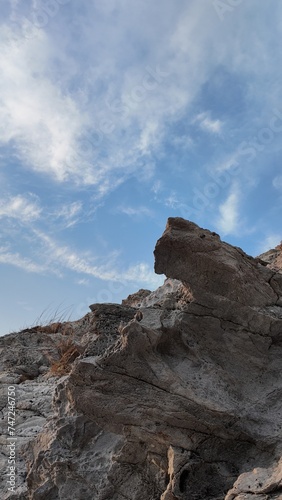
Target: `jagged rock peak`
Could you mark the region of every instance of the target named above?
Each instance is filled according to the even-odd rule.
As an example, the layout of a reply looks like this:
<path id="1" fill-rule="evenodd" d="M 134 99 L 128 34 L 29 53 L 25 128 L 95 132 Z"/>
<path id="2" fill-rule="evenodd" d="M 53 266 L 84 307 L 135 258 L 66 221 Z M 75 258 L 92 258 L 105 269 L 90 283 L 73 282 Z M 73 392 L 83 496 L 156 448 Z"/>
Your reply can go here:
<path id="1" fill-rule="evenodd" d="M 164 233 L 155 247 L 155 270 L 168 276 L 163 285 L 153 292 L 143 290 L 131 295 L 120 304 L 91 304 L 89 314 L 77 321 L 36 327 L 0 338 L 0 395 L 2 403 L 1 446 L 1 491 L 3 500 L 281 500 L 282 496 L 282 396 L 282 280 L 279 248 L 256 259 L 245 254 L 242 250 L 221 241 L 218 235 L 180 218 L 170 218 Z M 7 389 L 15 385 L 17 404 L 17 481 L 14 493 L 8 490 L 7 477 Z"/>
<path id="2" fill-rule="evenodd" d="M 195 299 L 207 303 L 215 296 L 222 296 L 236 302 L 252 306 L 282 305 L 281 297 L 282 293 L 282 277 L 278 276 L 265 266 L 263 262 L 248 255 L 241 249 L 221 241 L 218 234 L 201 228 L 189 221 L 179 218 L 169 218 L 163 236 L 158 240 L 155 250 L 155 273 L 164 274 L 168 277 L 177 279 L 189 286 Z"/>

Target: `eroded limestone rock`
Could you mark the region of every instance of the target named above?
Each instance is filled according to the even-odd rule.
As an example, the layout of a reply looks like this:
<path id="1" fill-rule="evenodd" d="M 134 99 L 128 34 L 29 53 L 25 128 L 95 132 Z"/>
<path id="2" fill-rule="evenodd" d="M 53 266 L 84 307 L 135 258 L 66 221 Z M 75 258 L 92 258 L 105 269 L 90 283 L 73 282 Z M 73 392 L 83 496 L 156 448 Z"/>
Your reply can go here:
<path id="1" fill-rule="evenodd" d="M 15 383 L 18 391 L 19 433 L 24 438 L 19 443 L 21 476 L 14 496 L 5 493 L 5 498 L 41 500 L 71 499 L 80 500 L 266 500 L 282 498 L 281 468 L 282 442 L 282 276 L 280 267 L 270 268 L 261 255 L 258 260 L 221 241 L 219 236 L 182 219 L 170 219 L 164 234 L 157 243 L 155 251 L 155 270 L 168 276 L 164 285 L 154 292 L 142 291 L 129 297 L 123 304 L 96 304 L 91 306 L 91 312 L 79 321 L 55 328 L 53 332 L 38 329 L 0 338 L 3 388 L 2 396 L 3 430 L 5 435 L 5 384 Z M 66 335 L 66 330 L 80 350 L 80 356 L 70 362 L 70 370 L 59 378 L 49 372 L 53 356 L 58 357 L 58 344 Z M 29 344 L 33 347 L 28 353 L 22 347 Z M 137 322 L 136 310 L 143 312 Z M 46 355 L 47 346 L 52 355 Z"/>

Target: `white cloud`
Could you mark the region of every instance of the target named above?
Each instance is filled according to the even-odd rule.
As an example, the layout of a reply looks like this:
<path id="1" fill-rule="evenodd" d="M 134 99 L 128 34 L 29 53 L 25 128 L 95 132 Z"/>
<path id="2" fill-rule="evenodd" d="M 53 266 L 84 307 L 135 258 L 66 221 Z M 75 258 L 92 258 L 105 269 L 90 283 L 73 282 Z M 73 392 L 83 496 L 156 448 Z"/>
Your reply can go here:
<path id="1" fill-rule="evenodd" d="M 0 218 L 8 217 L 9 218 L 17 219 L 21 222 L 27 223 L 36 220 L 40 217 L 42 209 L 40 208 L 38 200 L 35 195 L 29 194 L 28 198 L 21 195 L 14 196 L 9 199 L 3 200 L 0 203 Z"/>
<path id="2" fill-rule="evenodd" d="M 137 2 L 133 5 L 126 0 L 117 8 L 116 3 L 109 0 L 106 7 L 100 2 L 82 2 L 83 6 L 70 2 L 55 15 L 50 17 L 46 29 L 36 29 L 36 38 L 10 40 L 11 30 L 8 25 L 2 24 L 2 48 L 0 58 L 1 80 L 0 84 L 1 112 L 0 139 L 2 143 L 12 145 L 19 159 L 28 168 L 48 175 L 58 181 L 97 186 L 97 192 L 102 198 L 134 172 L 143 181 L 148 175 L 148 163 L 151 162 L 150 177 L 154 174 L 154 158 L 165 146 L 170 125 L 188 116 L 191 105 L 216 67 L 231 65 L 232 71 L 257 71 L 254 61 L 260 58 L 253 57 L 253 44 L 249 43 L 248 22 L 243 24 L 241 37 L 237 44 L 229 43 L 236 31 L 237 10 L 223 23 L 219 23 L 212 6 L 198 0 L 187 2 L 179 0 L 177 10 L 173 3 L 167 1 L 162 3 L 162 17 L 157 6 L 151 3 Z M 195 118 L 202 129 L 212 134 L 220 134 L 224 123 L 206 111 Z M 16 17 L 21 2 L 13 1 L 13 16 Z M 84 37 L 77 39 L 72 34 L 81 28 Z M 245 7 L 247 16 L 253 7 Z M 186 139 L 182 138 L 180 144 L 186 146 Z M 134 41 L 128 46 L 128 37 Z"/>
<path id="3" fill-rule="evenodd" d="M 230 193 L 224 203 L 219 206 L 219 210 L 220 216 L 216 222 L 219 232 L 223 235 L 232 234 L 237 233 L 239 226 L 240 221 L 239 216 L 239 204 L 240 198 L 238 189 L 236 185 L 233 185 Z"/>
<path id="4" fill-rule="evenodd" d="M 59 273 L 65 269 L 77 273 L 86 275 L 106 281 L 130 281 L 138 283 L 145 283 L 154 286 L 159 286 L 161 278 L 151 271 L 147 263 L 141 263 L 131 266 L 123 271 L 117 263 L 117 253 L 113 252 L 102 259 L 85 252 L 80 254 L 66 245 L 62 246 L 46 234 L 38 230 L 32 230 L 42 244 L 42 248 L 40 253 L 47 267 Z M 98 261 L 96 265 L 93 262 Z"/>
<path id="5" fill-rule="evenodd" d="M 95 266 L 84 257 L 79 256 L 76 252 L 72 250 L 66 245 L 62 246 L 56 243 L 56 241 L 42 231 L 41 230 L 33 229 L 34 234 L 42 244 L 42 254 L 48 266 L 55 266 L 59 269 L 63 268 L 80 273 L 91 275 L 98 278 L 105 279 L 109 279 L 110 275 L 97 266 Z"/>
<path id="6" fill-rule="evenodd" d="M 159 124 L 155 121 L 151 120 L 153 121 L 147 123 L 143 128 L 142 132 L 141 133 L 140 141 L 137 147 L 140 150 L 141 154 L 147 154 L 159 143 L 160 139 L 158 135 L 159 131 Z"/>
<path id="7" fill-rule="evenodd" d="M 260 254 L 266 252 L 269 250 L 273 249 L 280 243 L 281 239 L 281 234 L 276 233 L 272 233 L 268 235 L 267 235 L 264 240 L 260 243 L 257 254 L 258 253 Z"/>
<path id="8" fill-rule="evenodd" d="M 19 157 L 31 169 L 45 173 L 62 182 L 68 180 L 80 184 L 96 184 L 102 197 L 117 186 L 131 173 L 143 170 L 151 156 L 166 143 L 169 125 L 189 116 L 191 105 L 216 68 L 229 67 L 236 73 L 261 71 L 260 56 L 265 58 L 267 49 L 253 57 L 259 38 L 253 32 L 250 40 L 248 18 L 253 6 L 246 7 L 240 40 L 235 44 L 231 43 L 241 9 L 237 9 L 220 24 L 211 3 L 208 7 L 203 1 L 179 2 L 177 10 L 171 2 L 163 2 L 161 20 L 158 7 L 138 1 L 133 6 L 126 0 L 118 8 L 112 0 L 107 8 L 96 2 L 83 2 L 83 9 L 71 1 L 49 22 L 47 29 L 37 30 L 37 38 L 20 40 L 12 44 L 7 42 L 3 31 L 3 47 L 0 58 L 1 74 L 0 92 L 2 97 L 1 112 L 3 126 L 0 132 L 3 142 L 12 141 Z M 195 119 L 202 128 L 212 134 L 219 134 L 224 124 L 208 110 L 197 115 Z M 65 25 L 67 13 L 75 20 L 75 30 L 83 25 L 83 38 L 73 40 L 72 24 Z M 128 35 L 134 40 L 128 49 Z M 140 159 L 145 156 L 145 161 L 140 166 Z M 56 30 L 52 31 L 53 23 L 57 23 Z M 15 11 L 19 2 L 13 2 Z M 262 14 L 267 8 L 260 6 Z"/>
<path id="9" fill-rule="evenodd" d="M 83 206 L 82 202 L 80 201 L 75 201 L 77 202 L 68 203 L 61 206 L 53 213 L 51 215 L 56 219 L 60 219 L 63 221 L 65 228 L 70 227 L 74 225 L 78 222 Z"/>
<path id="10" fill-rule="evenodd" d="M 237 167 L 239 165 L 238 161 L 239 157 L 239 155 L 237 152 L 237 151 L 232 154 L 231 154 L 224 160 L 216 164 L 214 171 L 219 173 L 227 171 L 233 168 L 233 167 Z"/>
<path id="11" fill-rule="evenodd" d="M 147 285 L 155 288 L 163 284 L 164 278 L 161 276 L 156 275 L 146 263 L 139 263 L 131 267 L 120 275 L 120 279 L 129 281 L 146 283 Z"/>
<path id="12" fill-rule="evenodd" d="M 77 170 L 78 164 L 68 164 L 67 160 L 73 156 L 78 138 L 85 123 L 85 117 L 73 99 L 52 81 L 52 77 L 48 71 L 52 58 L 51 48 L 47 36 L 43 30 L 38 30 L 37 39 L 30 39 L 20 38 L 12 42 L 7 41 L 2 31 L 2 48 L 0 56 L 1 79 L 0 86 L 1 95 L 0 106 L 1 111 L 0 140 L 2 144 L 9 143 L 14 145 L 14 154 L 29 167 L 39 172 L 46 172 L 61 181 L 73 175 L 80 176 Z"/>
<path id="13" fill-rule="evenodd" d="M 273 180 L 272 183 L 275 189 L 276 188 L 278 190 L 282 190 L 282 175 L 278 175 L 280 176 L 276 176 Z"/>
<path id="14" fill-rule="evenodd" d="M 210 116 L 210 112 L 204 112 L 197 115 L 192 122 L 193 123 L 197 123 L 200 127 L 202 130 L 215 134 L 219 134 L 222 130 L 224 124 L 221 120 L 217 119 L 213 120 Z"/>
<path id="15" fill-rule="evenodd" d="M 156 113 L 157 100 L 150 89 L 146 89 L 147 84 L 152 82 L 161 87 L 161 84 L 153 80 L 149 72 L 144 68 L 136 76 L 136 70 L 128 68 L 125 74 L 125 82 L 118 82 L 123 85 L 114 89 L 122 104 L 118 112 L 113 104 L 114 100 L 107 95 L 112 86 L 109 73 L 109 65 L 105 69 L 102 64 L 93 75 L 93 60 L 85 71 L 81 92 L 70 92 L 69 87 L 73 86 L 73 79 L 77 77 L 72 66 L 77 64 L 70 59 L 66 53 L 58 51 L 58 47 L 47 35 L 47 31 L 39 30 L 35 39 L 21 39 L 10 42 L 7 38 L 7 26 L 6 31 L 2 29 L 3 48 L 0 55 L 1 80 L 0 85 L 0 108 L 1 114 L 0 143 L 13 145 L 13 154 L 28 168 L 40 173 L 47 174 L 59 182 L 71 181 L 76 184 L 96 185 L 101 197 L 117 187 L 130 173 L 138 171 L 141 179 L 144 168 L 147 179 L 154 174 L 154 164 L 150 159 L 151 152 L 160 145 L 164 125 L 160 120 L 165 113 L 165 102 L 161 105 Z M 144 90 L 144 99 L 134 101 L 133 97 L 138 89 Z M 106 88 L 101 96 L 97 88 L 99 80 L 104 80 Z M 63 78 L 54 63 L 54 58 L 65 69 Z M 131 99 L 129 108 L 127 95 L 130 90 Z M 139 163 L 144 158 L 143 165 Z"/>
<path id="16" fill-rule="evenodd" d="M 90 281 L 89 280 L 84 278 L 85 279 L 79 279 L 77 282 L 77 284 L 84 286 L 88 286 L 90 285 Z"/>
<path id="17" fill-rule="evenodd" d="M 161 192 L 163 188 L 163 184 L 161 180 L 156 180 L 153 185 L 151 189 L 151 190 L 154 194 L 155 196 L 157 195 Z"/>
<path id="18" fill-rule="evenodd" d="M 195 22 L 202 21 L 202 7 L 198 8 L 198 3 L 193 3 L 188 9 L 185 2 L 181 2 L 179 13 L 169 1 L 163 5 L 163 17 L 159 19 L 159 10 L 151 3 L 149 7 L 140 2 L 133 6 L 126 0 L 118 10 L 113 3 L 106 11 L 102 4 L 85 4 L 86 11 L 70 4 L 77 26 L 83 26 L 83 38 L 74 44 L 72 30 L 68 28 L 61 37 L 59 28 L 52 33 L 52 23 L 64 22 L 64 8 L 60 9 L 54 20 L 49 19 L 48 29 L 36 30 L 36 38 L 8 41 L 9 27 L 4 25 L 2 29 L 2 48 L 0 58 L 1 80 L 0 84 L 1 112 L 0 140 L 4 144 L 13 144 L 15 154 L 28 168 L 48 175 L 60 182 L 71 181 L 75 183 L 96 185 L 101 197 L 116 188 L 127 176 L 137 172 L 141 181 L 154 174 L 154 163 L 151 158 L 165 142 L 166 127 L 186 110 L 204 81 L 211 65 L 204 53 L 203 40 L 207 38 L 213 24 L 209 22 L 202 31 L 195 30 Z M 142 41 L 146 57 L 136 57 L 139 50 L 128 50 L 128 32 L 136 41 Z M 213 132 L 219 131 L 219 122 L 206 117 L 202 123 Z M 168 33 L 167 43 L 169 51 L 163 49 L 162 33 Z M 99 47 L 99 51 L 89 51 L 89 47 Z M 142 33 L 146 22 L 146 36 Z M 78 77 L 78 59 L 81 77 Z M 19 3 L 14 2 L 14 12 Z"/>
<path id="19" fill-rule="evenodd" d="M 18 253 L 14 253 L 7 251 L 7 247 L 0 247 L 0 263 L 2 264 L 11 265 L 21 269 L 27 272 L 36 273 L 45 273 L 47 269 L 44 265 L 41 265 L 33 262 L 28 258 L 23 257 Z"/>
<path id="20" fill-rule="evenodd" d="M 144 206 L 136 207 L 125 206 L 121 206 L 116 210 L 119 212 L 133 217 L 138 216 L 147 216 L 152 217 L 153 215 L 153 211 L 148 208 Z"/>
<path id="21" fill-rule="evenodd" d="M 164 202 L 167 207 L 174 209 L 178 208 L 180 205 L 180 203 L 177 195 L 174 191 L 172 192 L 171 192 L 169 196 L 166 198 Z"/>

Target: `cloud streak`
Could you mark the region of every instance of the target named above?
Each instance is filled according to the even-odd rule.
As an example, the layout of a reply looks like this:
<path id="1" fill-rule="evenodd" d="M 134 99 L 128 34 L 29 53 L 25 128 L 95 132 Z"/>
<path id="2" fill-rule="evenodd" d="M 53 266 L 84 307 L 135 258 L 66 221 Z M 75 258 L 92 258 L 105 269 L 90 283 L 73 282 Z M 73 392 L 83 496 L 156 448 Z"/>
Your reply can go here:
<path id="1" fill-rule="evenodd" d="M 233 185 L 228 196 L 224 202 L 219 206 L 219 211 L 220 215 L 216 222 L 218 229 L 223 236 L 230 234 L 236 234 L 238 230 L 240 225 L 239 210 L 239 206 L 240 198 L 238 189 L 237 185 Z"/>
<path id="2" fill-rule="evenodd" d="M 0 218 L 11 218 L 19 220 L 20 222 L 29 223 L 36 220 L 40 218 L 41 212 L 42 210 L 39 204 L 37 197 L 33 194 L 29 194 L 28 198 L 22 195 L 12 196 L 11 198 L 2 200 L 0 203 Z"/>
<path id="3" fill-rule="evenodd" d="M 78 252 L 66 245 L 60 245 L 51 237 L 40 230 L 33 228 L 32 231 L 37 241 L 36 246 L 37 250 L 32 260 L 23 256 L 19 253 L 13 253 L 8 251 L 8 246 L 0 247 L 0 262 L 18 267 L 29 272 L 44 274 L 51 272 L 62 278 L 65 272 L 69 271 L 82 276 L 87 276 L 105 281 L 120 282 L 138 282 L 146 284 L 148 286 L 159 286 L 163 280 L 152 271 L 147 263 L 140 262 L 122 270 L 117 261 L 117 253 L 113 252 L 102 259 L 94 256 L 87 252 Z"/>
<path id="4" fill-rule="evenodd" d="M 127 206 L 121 206 L 117 208 L 117 212 L 120 213 L 124 214 L 131 217 L 138 217 L 142 216 L 151 217 L 153 216 L 153 212 L 148 207 L 142 206 L 137 207 Z"/>
<path id="5" fill-rule="evenodd" d="M 222 130 L 224 124 L 222 120 L 216 119 L 212 119 L 209 112 L 205 112 L 198 114 L 192 122 L 198 124 L 201 129 L 207 132 L 214 134 L 220 134 Z"/>
<path id="6" fill-rule="evenodd" d="M 9 252 L 7 247 L 0 247 L 0 264 L 10 265 L 19 268 L 24 271 L 30 273 L 35 273 L 44 274 L 48 269 L 43 265 L 38 264 L 29 259 L 22 256 L 18 253 Z"/>
<path id="7" fill-rule="evenodd" d="M 83 212 L 83 203 L 80 201 L 75 201 L 70 203 L 66 203 L 59 207 L 53 212 L 49 215 L 56 220 L 62 221 L 64 228 L 68 228 L 73 226 L 77 224 Z"/>

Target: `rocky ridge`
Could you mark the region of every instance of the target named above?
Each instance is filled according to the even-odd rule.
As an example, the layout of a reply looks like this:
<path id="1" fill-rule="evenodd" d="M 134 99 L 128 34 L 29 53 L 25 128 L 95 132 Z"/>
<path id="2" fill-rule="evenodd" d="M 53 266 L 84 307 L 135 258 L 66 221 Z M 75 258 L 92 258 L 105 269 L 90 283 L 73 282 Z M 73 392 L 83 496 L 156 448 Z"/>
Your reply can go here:
<path id="1" fill-rule="evenodd" d="M 254 259 L 240 249 L 222 242 L 219 236 L 180 218 L 170 218 L 164 233 L 155 247 L 155 272 L 168 276 L 164 285 L 155 291 L 142 290 L 124 300 L 122 304 L 95 304 L 90 306 L 91 312 L 79 321 L 36 327 L 0 338 L 1 456 L 1 488 L 3 499 L 38 500 L 112 500 L 259 500 L 282 499 L 282 371 L 282 252 L 280 246 Z M 17 484 L 14 492 L 7 489 L 7 420 L 8 416 L 7 391 L 10 386 L 16 386 Z"/>

